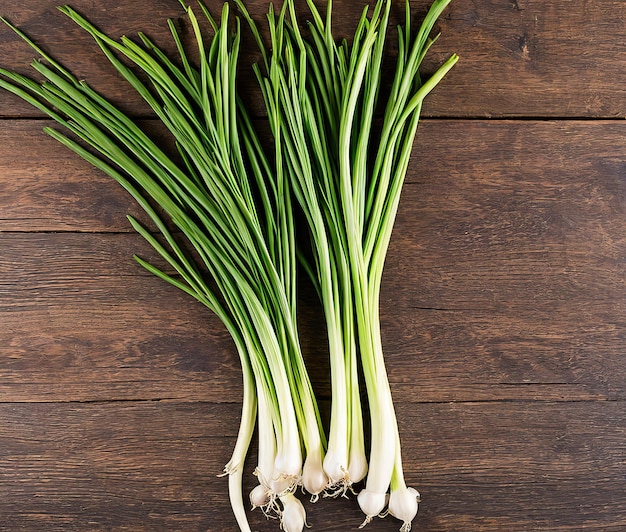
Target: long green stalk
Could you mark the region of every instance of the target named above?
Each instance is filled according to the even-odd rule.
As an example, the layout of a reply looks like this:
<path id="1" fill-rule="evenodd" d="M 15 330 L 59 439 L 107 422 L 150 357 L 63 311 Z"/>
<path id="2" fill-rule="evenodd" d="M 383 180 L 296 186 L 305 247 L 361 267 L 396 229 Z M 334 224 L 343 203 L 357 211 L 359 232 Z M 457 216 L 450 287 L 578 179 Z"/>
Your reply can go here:
<path id="1" fill-rule="evenodd" d="M 357 381 L 355 341 L 358 345 L 371 416 L 369 472 L 365 486 L 357 498 L 369 522 L 389 504 L 388 511 L 403 521 L 402 530 L 407 532 L 417 511 L 418 493 L 404 483 L 399 434 L 383 354 L 379 315 L 379 297 L 384 263 L 413 144 L 423 100 L 459 59 L 454 54 L 427 82 L 422 82 L 418 69 L 433 40 L 429 38 L 430 31 L 450 0 L 435 0 L 415 36 L 410 30 L 410 7 L 407 0 L 405 28 L 399 30 L 399 51 L 393 84 L 382 114 L 381 133 L 374 134 L 374 120 L 380 108 L 382 62 L 392 1 L 378 0 L 371 13 L 364 8 L 351 42 L 337 43 L 332 34 L 332 1 L 328 2 L 325 18 L 311 0 L 306 0 L 312 16 L 308 40 L 304 39 L 298 27 L 293 0 L 285 0 L 278 18 L 270 14 L 270 41 L 267 48 L 241 0 L 235 0 L 251 26 L 263 53 L 264 71 L 257 71 L 277 146 L 281 145 L 285 165 L 291 170 L 293 191 L 308 222 L 314 265 L 306 267 L 313 272 L 326 317 L 330 351 L 332 398 L 329 444 L 325 468 L 333 485 L 347 486 L 361 478 L 350 477 L 348 453 L 352 449 L 362 449 L 363 434 Z M 289 25 L 285 20 L 285 11 L 290 11 Z"/>
<path id="2" fill-rule="evenodd" d="M 233 33 L 228 31 L 229 9 L 226 3 L 219 24 L 210 19 L 216 33 L 207 46 L 193 11 L 186 9 L 198 44 L 200 68 L 192 68 L 172 23 L 171 28 L 183 66 L 179 68 L 149 39 L 140 33 L 140 44 L 125 37 L 118 41 L 106 36 L 68 5 L 59 9 L 90 34 L 119 73 L 141 95 L 175 139 L 182 163 L 165 154 L 132 120 L 36 46 L 28 37 L 8 23 L 45 60 L 32 65 L 46 81 L 40 83 L 1 68 L 0 86 L 27 101 L 65 127 L 69 135 L 45 128 L 49 134 L 119 182 L 140 204 L 162 237 L 158 238 L 132 218 L 131 224 L 176 272 L 173 274 L 137 259 L 149 271 L 185 291 L 216 313 L 231 333 L 241 360 L 244 379 L 244 402 L 238 439 L 231 459 L 226 466 L 233 509 L 241 530 L 249 530 L 241 494 L 242 468 L 253 431 L 257 396 L 270 440 L 267 444 L 272 467 L 265 480 L 273 498 L 286 497 L 300 481 L 303 464 L 302 449 L 306 451 L 305 469 L 322 460 L 325 443 L 318 411 L 299 346 L 295 306 L 295 239 L 292 208 L 285 191 L 284 177 L 275 176 L 236 92 L 236 79 L 240 37 L 238 23 Z M 197 256 L 192 258 L 169 229 L 169 222 L 183 235 Z M 150 84 L 146 84 L 115 54 L 121 54 L 144 73 Z M 165 213 L 165 219 L 156 213 L 153 202 Z M 210 282 L 203 271 L 210 273 Z"/>
<path id="3" fill-rule="evenodd" d="M 362 416 L 356 365 L 356 346 L 350 273 L 345 251 L 346 235 L 337 217 L 338 207 L 338 190 L 333 180 L 336 173 L 335 163 L 325 150 L 325 135 L 334 133 L 319 128 L 324 125 L 319 116 L 323 107 L 317 99 L 312 99 L 307 88 L 307 47 L 295 23 L 295 10 L 292 2 L 286 1 L 278 14 L 268 13 L 270 41 L 266 49 L 258 29 L 241 1 L 237 0 L 238 7 L 243 12 L 259 42 L 264 58 L 263 71 L 257 67 L 257 76 L 265 100 L 278 158 L 290 176 L 291 188 L 307 220 L 312 239 L 315 267 L 315 282 L 321 295 L 329 342 L 332 396 L 328 451 L 324 463 L 324 469 L 329 479 L 328 491 L 343 494 L 354 483 L 362 479 L 367 472 L 362 425 Z M 324 109 L 337 108 L 337 103 L 326 100 Z"/>

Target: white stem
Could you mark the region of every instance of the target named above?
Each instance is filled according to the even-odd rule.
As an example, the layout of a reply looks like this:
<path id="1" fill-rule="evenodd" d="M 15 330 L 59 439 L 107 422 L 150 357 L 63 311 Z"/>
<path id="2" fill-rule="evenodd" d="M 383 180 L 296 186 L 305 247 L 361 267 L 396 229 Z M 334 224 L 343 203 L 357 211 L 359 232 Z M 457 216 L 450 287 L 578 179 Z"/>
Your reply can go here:
<path id="1" fill-rule="evenodd" d="M 271 480 L 280 481 L 285 479 L 298 480 L 301 474 L 302 466 L 302 455 L 300 443 L 300 435 L 287 371 L 277 336 L 269 316 L 257 296 L 245 283 L 239 287 L 246 297 L 250 314 L 258 333 L 260 342 L 267 360 L 276 397 L 278 410 L 275 422 L 280 425 L 276 427 L 277 443 L 277 454 L 274 463 L 274 474 Z"/>
<path id="2" fill-rule="evenodd" d="M 404 489 L 391 490 L 389 501 L 389 514 L 390 514 L 403 522 L 400 532 L 409 532 L 412 526 L 412 522 L 418 511 L 420 496 L 418 492 L 413 488 L 409 487 L 402 488 Z"/>
<path id="3" fill-rule="evenodd" d="M 363 299 L 364 312 L 360 314 L 360 335 L 364 374 L 367 387 L 371 418 L 371 449 L 366 487 L 359 495 L 358 500 L 361 508 L 369 519 L 384 510 L 386 493 L 389 488 L 393 472 L 396 452 L 396 443 L 399 437 L 393 401 L 384 362 L 378 314 L 378 299 L 369 297 L 368 280 L 361 278 L 361 295 L 367 295 Z"/>
<path id="4" fill-rule="evenodd" d="M 269 517 L 276 517 L 280 514 L 276 501 L 276 495 L 273 490 L 271 480 L 274 473 L 274 463 L 277 452 L 277 443 L 275 429 L 275 420 L 276 414 L 270 405 L 271 401 L 262 375 L 257 379 L 258 411 L 258 437 L 259 441 L 257 467 L 254 472 L 259 483 L 251 492 L 249 497 L 253 508 L 260 507 L 263 513 Z"/>
<path id="5" fill-rule="evenodd" d="M 368 470 L 368 466 L 365 448 L 365 443 L 363 423 L 363 418 L 357 364 L 357 354 L 354 336 L 350 340 L 348 352 L 350 372 L 350 391 L 351 395 L 350 414 L 350 442 L 349 465 L 348 470 L 350 481 L 354 483 L 360 482 L 366 475 Z M 353 317 L 351 316 L 350 330 L 354 330 Z M 352 307 L 350 311 L 352 314 Z"/>
<path id="6" fill-rule="evenodd" d="M 327 488 L 329 483 L 329 479 L 323 467 L 323 450 L 320 445 L 318 449 L 308 453 L 303 467 L 302 484 L 306 491 L 312 495 L 312 500 L 313 502 L 317 501 L 318 495 Z"/>
<path id="7" fill-rule="evenodd" d="M 229 498 L 233 512 L 242 532 L 249 532 L 250 528 L 247 519 L 243 500 L 242 487 L 243 467 L 252 437 L 255 423 L 257 402 L 254 388 L 255 382 L 249 360 L 242 346 L 238 345 L 243 373 L 243 404 L 240 424 L 237 441 L 230 460 L 224 469 L 225 474 L 229 474 Z"/>
<path id="8" fill-rule="evenodd" d="M 268 400 L 263 390 L 258 393 L 258 433 L 259 443 L 257 467 L 255 473 L 259 478 L 260 484 L 265 484 L 269 489 L 269 481 L 272 477 L 274 465 L 274 461 L 276 457 L 276 437 L 273 425 L 273 416 L 268 403 Z"/>
<path id="9" fill-rule="evenodd" d="M 389 501 L 389 513 L 393 516 L 403 521 L 401 532 L 410 532 L 412 523 L 417 514 L 420 500 L 420 495 L 418 491 L 411 487 L 407 487 L 405 481 L 403 471 L 400 444 L 399 432 L 396 441 L 396 451 L 394 469 L 391 484 L 391 491 Z"/>
<path id="10" fill-rule="evenodd" d="M 327 326 L 329 337 L 332 399 L 328 447 L 324 461 L 324 469 L 330 480 L 331 485 L 342 483 L 347 475 L 348 465 L 348 392 L 346 378 L 346 370 L 344 360 L 344 348 L 338 328 L 335 312 L 332 308 L 334 299 L 325 296 Z"/>
<path id="11" fill-rule="evenodd" d="M 251 530 L 247 518 L 243 501 L 242 488 L 242 484 L 243 468 L 241 467 L 229 474 L 229 479 L 228 483 L 229 487 L 229 496 L 232 509 L 241 532 L 251 532 Z"/>

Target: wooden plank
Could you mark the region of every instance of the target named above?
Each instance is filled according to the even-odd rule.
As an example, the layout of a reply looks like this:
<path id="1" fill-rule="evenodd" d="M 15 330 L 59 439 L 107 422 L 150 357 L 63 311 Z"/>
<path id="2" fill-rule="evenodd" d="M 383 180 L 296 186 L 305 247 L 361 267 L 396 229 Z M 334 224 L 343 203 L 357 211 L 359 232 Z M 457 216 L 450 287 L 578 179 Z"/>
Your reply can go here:
<path id="1" fill-rule="evenodd" d="M 0 346 L 0 397 L 14 401 L 136 399 L 158 399 L 240 401 L 238 362 L 229 338 L 218 320 L 190 298 L 143 271 L 130 257 L 134 251 L 151 258 L 145 244 L 133 234 L 68 234 L 1 234 L 3 278 L 8 280 L 0 286 L 0 309 L 3 325 Z M 624 335 L 623 290 L 616 290 L 606 270 L 604 282 L 558 300 L 527 304 L 540 298 L 544 278 L 536 280 L 535 294 L 525 286 L 515 292 L 505 278 L 490 285 L 488 298 L 476 296 L 473 309 L 424 308 L 420 294 L 406 288 L 433 281 L 428 266 L 400 269 L 390 263 L 380 312 L 389 373 L 396 394 L 420 401 L 524 399 L 553 400 L 624 398 Z M 318 355 L 326 353 L 320 313 L 310 289 L 302 295 L 302 339 L 305 355 L 311 359 L 311 374 L 322 396 L 328 396 L 327 361 Z M 511 278 L 536 277 L 535 270 L 542 266 L 545 278 L 553 274 L 549 264 L 534 264 L 531 274 L 516 263 L 502 259 L 494 264 L 488 256 L 481 266 L 487 279 L 503 268 Z M 474 289 L 475 277 L 459 278 L 445 288 L 447 306 L 467 304 L 462 296 L 457 303 L 449 293 Z M 603 306 L 583 308 L 586 297 L 603 302 Z M 579 266 L 592 270 L 594 261 Z M 504 302 L 494 306 L 493 297 Z"/>
<path id="2" fill-rule="evenodd" d="M 131 214 L 143 220 L 141 210 L 121 187 L 105 174 L 95 170 L 90 164 L 42 132 L 43 127 L 53 125 L 49 120 L 21 120 L 0 122 L 0 231 L 130 231 L 130 225 L 126 219 L 126 214 Z M 159 139 L 158 128 L 152 125 L 151 132 Z"/>
<path id="3" fill-rule="evenodd" d="M 0 480 L 2 527 L 6 529 L 53 530 L 107 529 L 130 530 L 176 530 L 209 529 L 211 522 L 224 523 L 227 528 L 233 529 L 226 493 L 227 482 L 217 477 L 229 457 L 234 440 L 233 431 L 237 426 L 237 408 L 233 405 L 187 404 L 142 403 L 6 405 L 0 407 L 3 449 L 0 465 Z"/>
<path id="4" fill-rule="evenodd" d="M 504 250 L 507 245 L 550 245 L 549 252 L 558 252 L 562 247 L 577 241 L 595 227 L 594 238 L 612 254 L 620 242 L 624 196 L 621 174 L 626 127 L 622 121 L 522 121 L 422 120 L 408 174 L 399 226 L 407 219 L 421 232 L 441 235 L 443 229 L 450 228 L 445 247 L 499 247 Z M 138 215 L 126 193 L 110 179 L 42 133 L 41 128 L 50 122 L 22 120 L 4 122 L 0 131 L 0 231 L 128 231 L 129 227 L 125 217 L 128 212 Z M 153 122 L 142 123 L 161 142 L 162 134 Z M 397 230 L 393 239 L 402 239 L 402 229 Z"/>
<path id="5" fill-rule="evenodd" d="M 426 75 L 454 51 L 463 58 L 446 81 L 429 98 L 423 112 L 428 116 L 477 117 L 489 116 L 624 117 L 626 112 L 622 89 L 626 81 L 624 70 L 616 59 L 624 52 L 626 5 L 618 0 L 587 2 L 575 8 L 568 2 L 545 3 L 540 0 L 490 0 L 486 1 L 454 0 L 437 27 L 443 34 L 424 67 Z M 86 79 L 129 112 L 143 114 L 149 111 L 120 81 L 86 36 L 54 9 L 57 3 L 52 0 L 25 0 L 17 4 L 4 6 L 1 13 L 25 30 L 82 78 Z M 113 0 L 104 0 L 96 5 L 86 0 L 75 0 L 72 5 L 87 15 L 104 30 L 116 36 L 144 31 L 173 54 L 173 50 L 165 21 L 167 17 L 182 19 L 178 2 L 170 0 L 149 1 L 141 0 L 121 5 Z M 0 29 L 0 64 L 24 71 L 33 54 L 6 29 Z M 362 8 L 350 0 L 334 1 L 337 35 L 350 35 Z M 34 111 L 14 97 L 0 92 L 0 116 L 34 116 Z M 247 4 L 257 20 L 262 21 L 268 5 L 265 1 L 256 0 Z M 431 2 L 427 0 L 411 2 L 419 21 Z M 248 40 L 245 50 L 244 65 L 255 57 L 254 47 Z M 393 12 L 394 22 L 402 20 L 404 2 L 398 2 Z M 243 90 L 255 84 L 247 73 L 242 80 Z M 219 13 L 221 1 L 207 2 L 213 13 Z M 188 26 L 183 26 L 185 38 L 190 38 Z M 255 98 L 255 110 L 261 111 Z M 392 42 L 389 53 L 394 54 Z"/>
<path id="6" fill-rule="evenodd" d="M 6 400 L 79 400 L 175 398 L 181 400 L 241 401 L 240 374 L 236 353 L 224 328 L 210 312 L 190 298 L 149 274 L 131 259 L 134 251 L 150 259 L 152 255 L 143 241 L 136 235 L 78 235 L 70 233 L 57 235 L 43 234 L 17 234 L 3 235 L 1 302 L 0 307 L 5 341 L 0 350 L 3 376 L 0 395 Z"/>
<path id="7" fill-rule="evenodd" d="M 624 402 L 545 404 L 530 401 L 526 403 L 446 404 L 420 407 L 413 410 L 400 408 L 404 456 L 413 457 L 419 465 L 407 475 L 409 482 L 421 488 L 424 499 L 420 525 L 425 530 L 618 530 L 626 526 L 625 490 L 623 482 Z"/>
<path id="8" fill-rule="evenodd" d="M 3 376 L 0 392 L 7 400 L 79 400 L 128 399 L 239 400 L 238 363 L 228 336 L 217 319 L 190 298 L 149 275 L 131 260 L 133 251 L 151 259 L 151 254 L 139 237 L 131 234 L 13 234 L 0 235 L 3 250 L 0 307 L 3 324 L 0 364 Z M 597 283 L 562 294 L 562 298 L 541 300 L 542 291 L 561 270 L 554 270 L 548 262 L 528 266 L 500 257 L 496 263 L 488 254 L 479 264 L 483 277 L 494 280 L 485 295 L 475 294 L 472 308 L 466 308 L 465 291 L 475 290 L 476 277 L 462 275 L 440 288 L 445 305 L 425 308 L 420 293 L 406 288 L 439 282 L 428 263 L 403 269 L 390 262 L 382 300 L 381 317 L 390 377 L 396 393 L 424 401 L 530 398 L 546 400 L 601 399 L 624 397 L 624 293 L 611 278 L 622 274 L 620 268 L 599 270 Z M 302 339 L 306 355 L 312 359 L 311 372 L 322 394 L 328 394 L 327 366 L 318 355 L 326 352 L 319 310 L 309 289 L 302 295 Z M 597 265 L 594 261 L 580 261 L 578 269 L 592 271 Z M 519 289 L 512 288 L 509 279 L 530 278 Z M 412 248 L 404 247 L 393 254 L 413 254 Z M 586 300 L 603 302 L 586 306 Z M 495 278 L 501 269 L 507 275 Z"/>
<path id="9" fill-rule="evenodd" d="M 0 481 L 2 528 L 9 530 L 207 530 L 213 532 L 236 530 L 228 505 L 225 479 L 216 477 L 229 457 L 237 429 L 238 409 L 235 405 L 201 403 L 179 404 L 163 402 L 120 402 L 77 404 L 0 404 Z M 469 530 L 618 530 L 626 526 L 624 410 L 624 402 L 415 404 L 398 402 L 398 415 L 401 425 L 407 482 L 420 489 L 424 501 L 415 526 L 428 531 Z M 339 500 L 322 499 L 316 505 L 306 504 L 312 529 L 329 532 L 354 529 L 362 519 L 353 497 Z M 251 514 L 252 530 L 278 530 L 278 523 L 265 520 L 257 511 Z M 397 529 L 397 521 L 376 519 L 367 529 L 378 531 Z M 253 486 L 254 449 L 246 465 L 246 491 Z"/>
<path id="10" fill-rule="evenodd" d="M 428 98 L 427 113 L 446 116 L 491 117 L 501 116 L 566 117 L 625 117 L 626 107 L 620 88 L 626 80 L 620 60 L 626 40 L 626 30 L 622 22 L 626 13 L 626 5 L 618 0 L 604 0 L 580 3 L 564 2 L 544 2 L 540 0 L 454 0 L 440 25 L 441 39 L 430 61 L 442 61 L 451 50 L 461 55 L 461 60 L 448 79 Z"/>

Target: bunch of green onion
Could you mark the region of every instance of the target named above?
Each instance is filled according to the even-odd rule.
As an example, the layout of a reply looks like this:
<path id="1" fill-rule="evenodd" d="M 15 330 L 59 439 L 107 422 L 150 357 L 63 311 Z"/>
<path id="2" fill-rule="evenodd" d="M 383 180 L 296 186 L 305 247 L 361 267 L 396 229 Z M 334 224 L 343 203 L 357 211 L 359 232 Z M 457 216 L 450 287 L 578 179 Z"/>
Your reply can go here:
<path id="1" fill-rule="evenodd" d="M 255 67 L 273 138 L 272 147 L 263 146 L 236 85 L 242 29 L 226 3 L 217 22 L 201 2 L 198 6 L 214 31 L 206 37 L 192 9 L 183 3 L 198 46 L 197 65 L 190 60 L 174 22 L 168 21 L 179 56 L 172 60 L 147 37 L 112 39 L 67 5 L 59 9 L 90 34 L 120 75 L 140 94 L 174 139 L 178 154 L 168 154 L 129 117 L 48 55 L 20 30 L 2 19 L 42 57 L 32 63 L 43 82 L 0 68 L 0 86 L 28 102 L 64 127 L 65 133 L 45 127 L 47 133 L 120 183 L 147 213 L 148 227 L 129 216 L 132 227 L 162 256 L 162 268 L 135 257 L 149 271 L 194 297 L 218 316 L 231 335 L 240 358 L 243 376 L 243 406 L 238 439 L 223 474 L 228 475 L 231 505 L 241 531 L 250 531 L 242 495 L 243 466 L 256 424 L 258 437 L 257 484 L 249 501 L 270 517 L 278 517 L 285 532 L 301 531 L 306 523 L 305 508 L 295 493 L 300 485 L 312 497 L 344 495 L 365 478 L 365 486 L 356 497 L 367 522 L 386 511 L 402 521 L 402 531 L 409 531 L 418 508 L 419 493 L 405 485 L 397 424 L 383 357 L 379 317 L 379 298 L 383 268 L 423 100 L 457 61 L 455 54 L 423 83 L 418 70 L 433 40 L 428 34 L 450 0 L 435 0 L 418 31 L 412 34 L 410 6 L 406 1 L 406 26 L 398 29 L 398 51 L 392 87 L 383 87 L 381 74 L 392 0 L 378 0 L 372 11 L 364 9 L 351 41 L 337 42 L 332 33 L 332 2 L 328 0 L 325 17 L 307 0 L 312 20 L 305 32 L 298 25 L 293 0 L 285 0 L 280 10 L 268 12 L 269 42 L 265 42 L 242 0 L 234 0 L 261 49 L 261 65 Z M 327 442 L 299 341 L 296 284 L 300 262 L 320 294 L 329 340 L 332 400 Z M 359 379 L 361 372 L 366 385 L 371 428 L 368 460 Z M 310 250 L 297 246 L 297 210 L 303 213 L 310 239 Z"/>

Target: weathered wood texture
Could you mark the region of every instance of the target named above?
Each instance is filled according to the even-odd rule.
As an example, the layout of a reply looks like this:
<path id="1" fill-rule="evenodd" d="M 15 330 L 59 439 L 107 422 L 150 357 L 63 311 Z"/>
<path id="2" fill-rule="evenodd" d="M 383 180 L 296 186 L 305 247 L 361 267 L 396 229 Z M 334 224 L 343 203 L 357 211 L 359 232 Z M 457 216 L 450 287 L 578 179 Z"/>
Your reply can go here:
<path id="1" fill-rule="evenodd" d="M 427 103 L 428 119 L 421 122 L 384 278 L 381 313 L 389 375 L 397 404 L 408 481 L 420 489 L 424 500 L 415 528 L 426 531 L 626 530 L 626 123 L 606 119 L 624 115 L 624 60 L 626 4 L 617 1 L 571 2 L 455 0 L 440 25 L 443 34 L 433 51 L 431 66 L 455 50 L 463 60 Z M 142 215 L 120 187 L 40 132 L 49 123 L 10 95 L 0 95 L 0 252 L 0 530 L 205 530 L 217 532 L 235 529 L 220 472 L 235 442 L 241 392 L 239 363 L 228 336 L 216 318 L 182 294 L 142 270 L 131 258 L 134 253 L 152 259 L 155 254 L 129 229 L 125 214 Z M 0 10 L 133 115 L 148 116 L 146 109 L 122 86 L 82 33 L 53 9 L 56 1 L 26 0 Z M 181 17 L 177 0 L 117 2 L 73 2 L 104 29 L 119 34 L 142 30 L 167 43 L 164 17 Z M 301 329 L 304 348 L 325 415 L 330 397 L 319 308 L 303 280 Z M 332 532 L 355 529 L 362 519 L 352 498 L 307 505 L 312 530 Z M 6 30 L 0 30 L 0 64 L 22 69 L 32 54 Z M 339 32 L 352 25 L 359 12 L 351 1 L 336 2 Z M 252 513 L 253 531 L 278 529 L 278 525 Z M 389 518 L 373 522 L 366 530 L 397 530 L 397 522 Z M 267 2 L 248 2 L 260 19 Z M 429 3 L 419 0 L 414 7 L 421 14 Z M 531 120 L 495 120 L 515 116 L 535 117 Z M 153 120 L 142 125 L 160 135 Z"/>
<path id="2" fill-rule="evenodd" d="M 623 150 L 626 125 L 620 122 L 498 122 L 461 120 L 422 122 L 387 265 L 381 311 L 391 377 L 401 396 L 422 401 L 471 400 L 490 398 L 624 399 L 626 390 L 625 282 L 626 230 Z M 134 252 L 152 259 L 153 255 L 140 238 L 129 232 L 124 213 L 136 210 L 121 188 L 39 132 L 41 121 L 18 121 L 6 125 L 7 143 L 0 143 L 0 161 L 8 161 L 20 151 L 11 139 L 22 139 L 22 148 L 51 158 L 48 164 L 19 159 L 2 170 L 7 185 L 0 206 L 8 232 L 0 235 L 4 324 L 14 336 L 0 348 L 7 356 L 0 393 L 36 393 L 53 400 L 72 395 L 77 399 L 156 398 L 170 388 L 177 398 L 215 400 L 231 389 L 230 402 L 238 398 L 237 360 L 226 334 L 210 314 L 176 290 L 153 278 L 131 260 Z M 45 348 L 46 365 L 31 365 L 32 347 Z M 303 321 L 304 334 L 321 349 L 324 343 L 314 337 L 315 326 Z M 89 380 L 84 373 L 92 358 L 99 361 Z M 415 383 L 414 364 L 426 377 Z"/>
<path id="3" fill-rule="evenodd" d="M 492 116 L 573 117 L 626 117 L 626 104 L 622 89 L 626 84 L 626 74 L 620 58 L 626 53 L 626 4 L 620 0 L 575 0 L 546 2 L 542 0 L 454 0 L 437 27 L 442 33 L 427 62 L 426 71 L 455 51 L 464 58 L 426 104 L 424 110 L 425 116 L 484 117 Z M 2 6 L 2 14 L 21 27 L 65 64 L 130 112 L 144 114 L 149 111 L 137 98 L 132 97 L 86 34 L 55 9 L 57 0 L 25 0 Z M 91 20 L 112 35 L 134 35 L 141 30 L 170 51 L 174 49 L 165 20 L 169 17 L 178 21 L 185 35 L 191 39 L 177 0 L 161 0 L 133 2 L 75 0 L 71 5 L 88 15 Z M 3 65 L 25 71 L 34 53 L 9 30 L 0 28 L 0 55 Z M 334 0 L 337 35 L 349 35 L 360 13 L 360 6 L 351 0 Z M 0 94 L 0 116 L 32 116 L 37 114 L 24 104 L 4 94 Z M 257 0 L 246 3 L 257 19 L 262 20 L 268 3 Z M 411 0 L 417 19 L 422 16 L 430 4 L 429 0 Z M 400 22 L 403 16 L 403 0 L 394 9 L 394 20 Z M 205 2 L 216 13 L 222 3 L 218 0 Z M 254 58 L 253 45 L 245 50 Z M 302 0 L 302 17 L 306 18 L 306 9 Z M 393 54 L 394 46 L 392 42 L 388 53 Z"/>
<path id="4" fill-rule="evenodd" d="M 225 462 L 236 437 L 237 406 L 208 403 L 124 402 L 120 403 L 0 404 L 0 441 L 3 451 L 0 460 L 3 530 L 203 530 L 213 532 L 233 530 L 228 503 L 224 496 L 227 480 L 215 477 Z M 625 450 L 623 412 L 618 402 L 570 402 L 566 403 L 520 402 L 418 404 L 402 402 L 398 404 L 409 481 L 422 489 L 424 501 L 418 523 L 421 530 L 448 532 L 454 530 L 619 530 L 626 526 L 626 500 L 623 496 L 623 458 Z M 327 532 L 355 530 L 361 519 L 353 500 L 340 499 L 306 504 L 312 529 Z M 253 530 L 278 530 L 277 524 L 253 512 L 251 519 Z M 397 530 L 396 523 L 389 519 L 374 521 L 367 529 L 375 531 Z"/>

